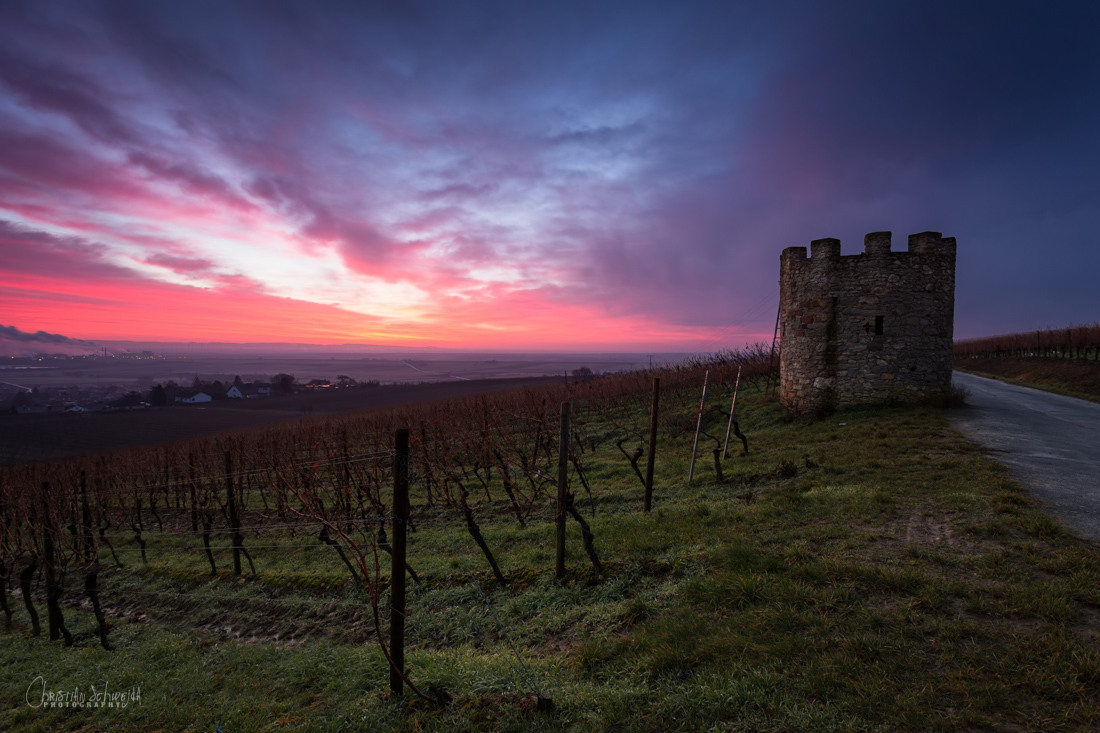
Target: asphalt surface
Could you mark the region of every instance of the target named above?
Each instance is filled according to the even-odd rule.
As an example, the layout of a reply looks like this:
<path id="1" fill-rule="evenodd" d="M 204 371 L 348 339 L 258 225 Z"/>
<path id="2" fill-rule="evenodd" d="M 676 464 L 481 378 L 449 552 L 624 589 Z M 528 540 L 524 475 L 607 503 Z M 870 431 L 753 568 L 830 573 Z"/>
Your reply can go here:
<path id="1" fill-rule="evenodd" d="M 1051 513 L 1079 536 L 1100 544 L 1100 404 L 1023 387 L 954 371 L 953 382 L 969 390 L 968 407 L 949 411 L 949 416 L 955 428 L 988 451 L 1008 468 L 1033 496 L 1048 505 Z"/>

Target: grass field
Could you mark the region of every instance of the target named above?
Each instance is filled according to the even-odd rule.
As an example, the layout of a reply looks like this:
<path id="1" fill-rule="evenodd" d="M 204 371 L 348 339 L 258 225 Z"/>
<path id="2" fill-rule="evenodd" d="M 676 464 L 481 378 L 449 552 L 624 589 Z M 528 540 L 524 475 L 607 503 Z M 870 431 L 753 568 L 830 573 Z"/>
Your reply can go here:
<path id="1" fill-rule="evenodd" d="M 554 579 L 553 523 L 548 509 L 523 529 L 503 510 L 481 527 L 509 582 L 500 586 L 456 517 L 437 518 L 413 485 L 417 530 L 409 538 L 410 562 L 424 583 L 410 588 L 406 662 L 411 682 L 446 704 L 388 696 L 388 669 L 375 641 L 368 603 L 331 549 L 276 531 L 248 538 L 258 575 L 234 578 L 224 570 L 228 553 L 221 539 L 219 577 L 212 577 L 192 538 L 164 533 L 149 536 L 147 567 L 124 534 L 113 536 L 123 567 L 101 573 L 102 595 L 113 616 L 112 652 L 99 647 L 90 612 L 70 609 L 65 620 L 78 638 L 74 649 L 28 636 L 26 612 L 17 604 L 12 632 L 0 636 L 0 728 L 27 730 L 884 730 L 1086 730 L 1100 728 L 1100 552 L 1062 531 L 996 464 L 952 432 L 939 410 L 920 408 L 848 410 L 818 421 L 789 418 L 757 391 L 740 401 L 740 426 L 750 439 L 749 455 L 729 454 L 719 481 L 707 446 L 688 485 L 690 433 L 659 445 L 654 511 L 643 514 L 640 483 L 615 449 L 594 454 L 586 464 L 593 499 L 577 490 L 605 572 L 595 576 L 571 521 L 566 579 Z M 90 697 L 104 688 L 130 696 L 125 707 L 59 709 L 42 706 L 43 690 Z M 553 711 L 536 711 L 537 695 L 553 698 Z M 717 435 L 726 426 L 713 411 L 707 428 Z M 66 599 L 79 602 L 75 580 Z"/>

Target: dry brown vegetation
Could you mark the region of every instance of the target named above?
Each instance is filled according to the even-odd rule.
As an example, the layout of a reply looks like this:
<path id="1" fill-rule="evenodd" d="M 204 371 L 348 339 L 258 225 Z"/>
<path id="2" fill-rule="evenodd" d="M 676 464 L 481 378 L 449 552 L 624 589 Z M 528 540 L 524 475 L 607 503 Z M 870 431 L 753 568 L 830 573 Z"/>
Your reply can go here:
<path id="1" fill-rule="evenodd" d="M 956 359 L 955 368 L 981 375 L 993 377 L 1023 385 L 1100 402 L 1100 361 L 1077 359 L 1043 358 L 972 358 L 968 359 Z"/>
<path id="2" fill-rule="evenodd" d="M 1034 331 L 955 341 L 954 348 L 955 361 L 974 358 L 1009 358 L 1050 357 L 1100 360 L 1100 322 L 1089 325 Z"/>
<path id="3" fill-rule="evenodd" d="M 131 412 L 33 415 L 0 415 L 0 464 L 61 459 L 90 454 L 163 444 L 233 431 L 239 431 L 326 416 L 368 411 L 459 398 L 466 395 L 488 393 L 561 382 L 562 377 L 530 377 L 526 378 L 434 382 L 324 391 L 278 396 L 260 400 L 225 400 L 192 406 L 176 406 Z"/>

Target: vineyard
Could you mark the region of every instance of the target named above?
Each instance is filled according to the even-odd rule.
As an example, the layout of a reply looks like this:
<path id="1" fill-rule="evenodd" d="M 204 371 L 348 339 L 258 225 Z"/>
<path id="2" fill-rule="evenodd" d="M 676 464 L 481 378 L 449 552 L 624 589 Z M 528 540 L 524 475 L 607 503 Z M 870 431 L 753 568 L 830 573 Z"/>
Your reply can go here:
<path id="1" fill-rule="evenodd" d="M 112 616 L 174 619 L 205 603 L 220 608 L 196 623 L 244 638 L 296 642 L 304 630 L 346 640 L 373 641 L 389 660 L 390 579 L 395 483 L 410 482 L 408 579 L 422 587 L 471 582 L 505 587 L 530 581 L 510 571 L 509 549 L 522 534 L 561 533 L 566 518 L 579 529 L 589 576 L 602 578 L 601 545 L 585 515 L 648 511 L 652 498 L 654 449 L 658 439 L 681 441 L 700 427 L 719 425 L 737 386 L 748 388 L 769 374 L 768 353 L 761 348 L 649 372 L 627 373 L 302 423 L 70 460 L 0 467 L 0 573 L 9 592 L 0 595 L 9 630 L 18 611 L 25 613 L 31 633 L 73 645 L 74 633 L 65 620 L 69 607 L 90 610 L 98 643 L 110 650 Z M 548 535 L 543 549 L 518 563 L 528 575 L 555 568 L 563 575 L 561 540 Z M 721 473 L 729 435 L 702 433 L 699 470 Z M 633 474 L 638 481 L 633 492 L 605 490 L 608 467 Z M 413 692 L 429 700 L 400 665 L 389 664 Z M 699 392 L 709 383 L 712 397 L 705 424 Z M 734 421 L 728 421 L 737 451 L 749 447 Z M 325 623 L 285 624 L 302 610 Z"/>
<path id="2" fill-rule="evenodd" d="M 955 360 L 997 358 L 1026 358 L 1039 357 L 1096 360 L 1100 359 L 1100 323 L 1086 326 L 1080 326 L 956 341 L 954 345 Z"/>
<path id="3" fill-rule="evenodd" d="M 997 465 L 953 434 L 938 407 L 864 407 L 823 418 L 791 417 L 778 407 L 764 349 L 644 372 L 616 374 L 352 415 L 332 416 L 151 448 L 1 468 L 0 545 L 7 633 L 0 633 L 0 728 L 23 730 L 757 730 L 1096 729 L 1100 724 L 1100 553 L 1059 529 Z"/>

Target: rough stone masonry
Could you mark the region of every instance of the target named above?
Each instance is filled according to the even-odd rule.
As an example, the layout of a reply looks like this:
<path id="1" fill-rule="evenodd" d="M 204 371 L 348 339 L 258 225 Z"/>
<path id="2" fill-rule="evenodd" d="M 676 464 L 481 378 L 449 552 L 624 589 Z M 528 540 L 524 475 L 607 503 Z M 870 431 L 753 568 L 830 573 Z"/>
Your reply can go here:
<path id="1" fill-rule="evenodd" d="M 783 406 L 794 413 L 889 401 L 921 401 L 942 396 L 951 385 L 956 241 L 937 232 L 914 234 L 908 238 L 908 251 L 891 252 L 891 232 L 876 232 L 866 235 L 863 253 L 841 256 L 839 239 L 812 240 L 808 259 L 806 247 L 789 247 L 782 252 L 780 283 L 780 399 Z"/>

